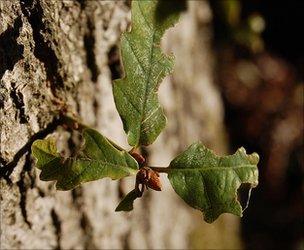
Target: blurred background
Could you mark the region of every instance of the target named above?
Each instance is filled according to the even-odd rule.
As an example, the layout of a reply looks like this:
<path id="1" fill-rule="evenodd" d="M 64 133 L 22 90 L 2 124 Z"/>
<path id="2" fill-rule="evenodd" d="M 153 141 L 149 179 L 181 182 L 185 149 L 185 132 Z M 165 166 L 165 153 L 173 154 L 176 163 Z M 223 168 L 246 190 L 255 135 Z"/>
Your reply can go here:
<path id="1" fill-rule="evenodd" d="M 202 213 L 189 207 L 175 194 L 166 177 L 162 175 L 164 189 L 161 193 L 152 191 L 146 192 L 141 200 L 135 202 L 135 209 L 130 213 L 114 213 L 115 208 L 121 198 L 133 188 L 135 179 L 127 178 L 116 182 L 106 179 L 87 183 L 69 192 L 56 191 L 52 182 L 41 182 L 29 149 L 34 140 L 52 134 L 66 153 L 73 152 L 79 143 L 79 135 L 73 131 L 64 131 L 55 115 L 65 107 L 85 123 L 95 128 L 118 144 L 128 149 L 125 134 L 112 97 L 112 81 L 123 76 L 120 58 L 119 41 L 121 34 L 129 28 L 131 23 L 130 1 L 76 0 L 18 0 L 0 1 L 0 103 L 1 146 L 0 150 L 1 178 L 1 249 L 253 249 L 304 249 L 303 229 L 304 173 L 303 131 L 304 61 L 304 38 L 303 34 L 304 1 L 234 0 L 182 0 L 186 7 L 178 24 L 167 32 L 162 42 L 163 51 L 175 54 L 175 71 L 160 84 L 159 97 L 168 119 L 166 128 L 153 145 L 142 148 L 142 152 L 148 159 L 150 165 L 167 166 L 173 158 L 193 142 L 200 140 L 219 155 L 234 153 L 238 147 L 244 146 L 248 153 L 256 152 L 260 155 L 259 172 L 259 186 L 252 191 L 251 201 L 242 218 L 223 213 L 212 225 L 202 221 Z M 240 200 L 244 193 L 240 190 Z"/>
<path id="2" fill-rule="evenodd" d="M 213 14 L 213 43 L 216 53 L 216 64 L 215 71 L 216 81 L 224 101 L 225 115 L 225 124 L 229 138 L 229 147 L 233 152 L 240 145 L 244 145 L 247 150 L 258 152 L 261 159 L 259 164 L 260 178 L 259 187 L 253 192 L 250 205 L 246 212 L 246 216 L 241 220 L 241 229 L 245 249 L 304 249 L 303 239 L 304 227 L 303 214 L 304 190 L 303 175 L 304 171 L 303 128 L 304 36 L 300 35 L 298 28 L 303 24 L 304 1 L 243 1 L 227 0 L 225 1 L 210 1 Z"/>

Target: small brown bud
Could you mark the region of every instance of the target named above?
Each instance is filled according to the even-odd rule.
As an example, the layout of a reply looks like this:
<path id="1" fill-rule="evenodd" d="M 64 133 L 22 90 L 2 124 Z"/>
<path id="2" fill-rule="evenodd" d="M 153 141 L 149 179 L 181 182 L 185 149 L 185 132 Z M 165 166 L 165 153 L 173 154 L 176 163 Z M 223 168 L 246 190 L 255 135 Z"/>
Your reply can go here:
<path id="1" fill-rule="evenodd" d="M 145 166 L 146 167 L 142 167 L 138 172 L 136 177 L 136 181 L 137 185 L 141 184 L 146 186 L 152 189 L 157 191 L 161 191 L 162 187 L 159 176 L 159 173 L 154 171 L 150 168 Z"/>
<path id="2" fill-rule="evenodd" d="M 147 183 L 147 186 L 154 190 L 159 191 L 163 190 L 162 189 L 162 186 L 160 181 L 159 174 L 156 172 L 152 170 L 151 170 L 152 172 L 150 173 L 150 177 Z"/>

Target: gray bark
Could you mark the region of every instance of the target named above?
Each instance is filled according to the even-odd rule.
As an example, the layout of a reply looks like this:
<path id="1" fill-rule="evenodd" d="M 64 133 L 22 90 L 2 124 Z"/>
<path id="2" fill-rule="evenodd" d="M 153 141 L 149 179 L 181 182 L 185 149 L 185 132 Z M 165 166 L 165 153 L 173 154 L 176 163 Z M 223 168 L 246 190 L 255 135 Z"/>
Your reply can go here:
<path id="1" fill-rule="evenodd" d="M 127 29 L 130 22 L 129 8 L 124 1 L 50 1 L 46 0 L 19 1 L 0 1 L 0 70 L 1 90 L 0 94 L 1 124 L 1 249 L 112 249 L 129 248 L 134 249 L 187 248 L 193 233 L 202 237 L 198 229 L 215 234 L 216 244 L 227 244 L 230 240 L 219 234 L 225 234 L 230 237 L 235 234 L 222 224 L 227 221 L 237 225 L 234 217 L 223 217 L 211 228 L 201 221 L 201 214 L 186 206 L 173 191 L 165 177 L 162 177 L 164 189 L 161 193 L 150 191 L 140 200 L 136 202 L 134 211 L 130 213 L 115 213 L 114 210 L 122 195 L 126 194 L 132 187 L 134 181 L 131 177 L 119 182 L 105 179 L 85 184 L 72 191 L 64 192 L 56 191 L 52 183 L 39 181 L 39 171 L 35 168 L 30 153 L 30 145 L 36 139 L 53 133 L 67 150 L 73 142 L 69 133 L 58 127 L 58 120 L 54 119 L 56 113 L 65 107 L 87 124 L 98 129 L 102 133 L 124 147 L 128 148 L 120 119 L 116 111 L 112 95 L 111 82 L 111 69 L 118 66 L 117 45 L 121 32 Z M 153 146 L 146 148 L 151 165 L 167 166 L 171 159 L 193 141 L 201 140 L 220 154 L 225 152 L 225 142 L 222 105 L 219 94 L 213 83 L 212 74 L 212 54 L 210 48 L 210 28 L 211 12 L 206 2 L 194 1 L 189 3 L 189 8 L 178 26 L 170 31 L 163 42 L 163 46 L 167 52 L 174 52 L 176 59 L 175 73 L 163 82 L 160 89 L 160 99 L 165 109 L 168 119 L 168 126 Z M 211 246 L 207 239 L 203 246 Z M 112 74 L 119 73 L 112 69 Z"/>

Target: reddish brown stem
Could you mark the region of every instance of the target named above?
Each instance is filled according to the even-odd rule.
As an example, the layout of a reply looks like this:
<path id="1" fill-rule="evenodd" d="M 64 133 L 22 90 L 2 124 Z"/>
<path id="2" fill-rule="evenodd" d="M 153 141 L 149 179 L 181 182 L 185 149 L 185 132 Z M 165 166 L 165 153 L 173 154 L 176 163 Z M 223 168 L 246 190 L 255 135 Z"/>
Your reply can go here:
<path id="1" fill-rule="evenodd" d="M 150 168 L 155 171 L 159 173 L 168 173 L 169 172 L 169 168 L 167 167 L 161 167 L 151 166 L 147 166 Z"/>

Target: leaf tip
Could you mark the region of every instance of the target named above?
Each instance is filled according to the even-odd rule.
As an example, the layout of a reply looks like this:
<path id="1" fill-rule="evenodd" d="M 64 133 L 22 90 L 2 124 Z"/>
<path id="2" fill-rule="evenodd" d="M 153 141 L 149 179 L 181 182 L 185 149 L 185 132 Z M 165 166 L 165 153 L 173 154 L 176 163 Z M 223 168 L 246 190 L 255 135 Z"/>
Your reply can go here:
<path id="1" fill-rule="evenodd" d="M 135 199 L 139 198 L 137 191 L 134 189 L 125 196 L 118 205 L 115 210 L 115 212 L 122 212 L 120 211 L 128 212 L 132 210 L 133 210 L 133 204 L 135 200 Z"/>
<path id="2" fill-rule="evenodd" d="M 123 212 L 128 212 L 132 210 L 133 210 L 133 208 L 131 209 L 125 209 L 123 208 L 119 205 L 118 205 L 115 210 L 115 212 L 120 212 L 125 211 Z"/>
<path id="3" fill-rule="evenodd" d="M 238 152 L 244 155 L 246 155 L 246 149 L 243 147 L 242 147 L 238 149 Z"/>

